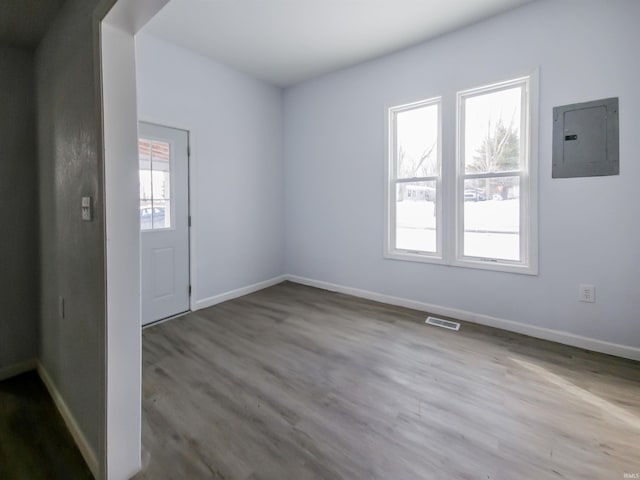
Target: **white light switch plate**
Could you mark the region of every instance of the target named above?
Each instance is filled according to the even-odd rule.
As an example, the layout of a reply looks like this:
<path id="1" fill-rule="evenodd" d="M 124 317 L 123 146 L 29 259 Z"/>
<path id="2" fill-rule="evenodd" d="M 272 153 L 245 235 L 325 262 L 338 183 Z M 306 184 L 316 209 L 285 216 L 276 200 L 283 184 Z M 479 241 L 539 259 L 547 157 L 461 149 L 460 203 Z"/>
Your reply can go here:
<path id="1" fill-rule="evenodd" d="M 91 221 L 92 219 L 91 197 L 87 196 L 86 197 L 82 197 L 82 220 L 85 221 Z"/>

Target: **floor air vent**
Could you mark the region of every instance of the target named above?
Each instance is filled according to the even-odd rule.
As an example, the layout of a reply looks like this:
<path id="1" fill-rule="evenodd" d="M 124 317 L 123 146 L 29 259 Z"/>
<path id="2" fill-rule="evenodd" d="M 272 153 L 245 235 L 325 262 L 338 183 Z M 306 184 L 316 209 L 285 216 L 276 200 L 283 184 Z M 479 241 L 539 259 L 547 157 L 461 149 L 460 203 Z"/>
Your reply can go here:
<path id="1" fill-rule="evenodd" d="M 461 324 L 454 322 L 434 317 L 429 316 L 426 320 L 426 323 L 432 325 L 452 330 L 457 331 L 459 330 Z"/>

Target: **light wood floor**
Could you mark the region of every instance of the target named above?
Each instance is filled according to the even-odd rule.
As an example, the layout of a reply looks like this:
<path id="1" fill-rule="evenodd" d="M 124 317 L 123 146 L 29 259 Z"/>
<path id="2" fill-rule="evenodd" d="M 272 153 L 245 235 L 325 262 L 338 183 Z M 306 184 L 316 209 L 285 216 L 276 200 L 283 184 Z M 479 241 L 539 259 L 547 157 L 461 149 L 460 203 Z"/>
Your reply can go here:
<path id="1" fill-rule="evenodd" d="M 145 468 L 137 479 L 362 479 L 605 480 L 623 479 L 625 473 L 640 474 L 640 364 L 488 328 L 465 323 L 459 333 L 424 325 L 425 314 L 287 282 L 147 329 L 143 332 L 143 461 Z"/>

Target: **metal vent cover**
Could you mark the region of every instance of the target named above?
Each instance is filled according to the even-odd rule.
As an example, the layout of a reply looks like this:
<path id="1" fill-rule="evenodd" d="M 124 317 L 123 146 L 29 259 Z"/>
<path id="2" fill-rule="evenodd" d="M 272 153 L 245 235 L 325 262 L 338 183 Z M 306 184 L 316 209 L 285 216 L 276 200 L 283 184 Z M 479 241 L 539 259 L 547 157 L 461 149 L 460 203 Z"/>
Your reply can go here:
<path id="1" fill-rule="evenodd" d="M 429 316 L 424 323 L 456 331 L 460 330 L 460 324 L 456 322 L 451 321 Z"/>

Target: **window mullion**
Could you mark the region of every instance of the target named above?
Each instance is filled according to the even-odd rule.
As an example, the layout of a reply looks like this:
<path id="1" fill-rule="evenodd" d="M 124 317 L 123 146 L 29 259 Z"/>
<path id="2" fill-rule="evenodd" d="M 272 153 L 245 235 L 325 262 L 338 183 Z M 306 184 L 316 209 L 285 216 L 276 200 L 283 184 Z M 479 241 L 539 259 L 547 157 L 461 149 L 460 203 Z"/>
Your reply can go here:
<path id="1" fill-rule="evenodd" d="M 519 170 L 515 170 L 495 172 L 478 173 L 468 174 L 465 173 L 460 175 L 466 180 L 480 179 L 489 178 L 499 178 L 517 176 L 521 175 L 524 170 L 520 169 Z"/>
<path id="2" fill-rule="evenodd" d="M 394 178 L 393 181 L 397 183 L 413 183 L 431 181 L 436 181 L 436 183 L 439 179 L 439 176 L 431 176 L 427 177 L 423 177 L 401 178 Z"/>

